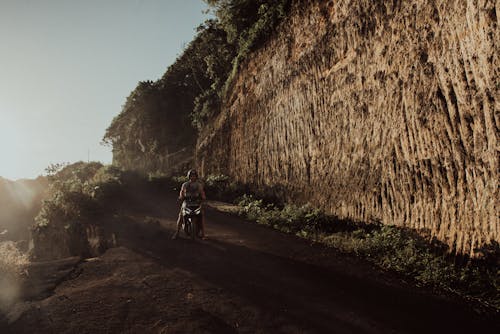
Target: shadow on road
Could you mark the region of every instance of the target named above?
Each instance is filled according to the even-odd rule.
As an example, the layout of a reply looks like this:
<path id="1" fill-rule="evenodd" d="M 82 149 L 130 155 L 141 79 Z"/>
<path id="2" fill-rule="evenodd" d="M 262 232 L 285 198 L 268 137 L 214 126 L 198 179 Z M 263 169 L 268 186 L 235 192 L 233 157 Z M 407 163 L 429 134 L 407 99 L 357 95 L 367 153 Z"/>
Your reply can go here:
<path id="1" fill-rule="evenodd" d="M 132 219 L 122 222 L 119 228 L 119 243 L 145 256 L 170 269 L 179 268 L 189 272 L 212 285 L 239 297 L 261 310 L 268 320 L 283 319 L 308 332 L 329 333 L 437 333 L 449 332 L 458 333 L 483 332 L 499 327 L 498 321 L 483 319 L 463 306 L 445 299 L 432 296 L 405 285 L 397 286 L 373 279 L 371 272 L 366 272 L 366 276 L 353 275 L 351 269 L 340 266 L 320 266 L 292 258 L 284 254 L 293 254 L 294 245 L 313 254 L 321 249 L 306 244 L 303 240 L 277 233 L 234 217 L 209 211 L 207 220 L 211 230 L 211 239 L 207 241 L 193 241 L 186 239 L 170 240 L 174 217 L 171 213 L 164 216 L 169 222 L 167 227 L 142 222 Z M 268 251 L 270 241 L 275 249 L 280 256 Z M 244 238 L 252 236 L 254 241 L 250 242 Z M 332 251 L 331 257 L 338 255 Z"/>

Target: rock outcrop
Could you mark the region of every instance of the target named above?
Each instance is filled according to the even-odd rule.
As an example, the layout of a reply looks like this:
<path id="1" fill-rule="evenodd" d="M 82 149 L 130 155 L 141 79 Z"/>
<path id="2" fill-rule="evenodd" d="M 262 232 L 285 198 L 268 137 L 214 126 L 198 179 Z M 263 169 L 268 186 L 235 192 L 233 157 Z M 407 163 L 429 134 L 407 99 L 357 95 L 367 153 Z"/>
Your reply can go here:
<path id="1" fill-rule="evenodd" d="M 295 1 L 290 16 L 272 37 L 242 65 L 219 116 L 203 132 L 198 142 L 197 158 L 203 173 L 223 172 L 259 191 L 269 187 L 281 190 L 286 199 L 298 202 L 310 202 L 340 217 L 363 221 L 379 221 L 429 232 L 434 237 L 446 243 L 457 253 L 474 255 L 477 247 L 500 240 L 499 213 L 500 154 L 499 149 L 500 105 L 498 0 L 393 1 L 373 0 L 344 0 L 340 1 Z"/>

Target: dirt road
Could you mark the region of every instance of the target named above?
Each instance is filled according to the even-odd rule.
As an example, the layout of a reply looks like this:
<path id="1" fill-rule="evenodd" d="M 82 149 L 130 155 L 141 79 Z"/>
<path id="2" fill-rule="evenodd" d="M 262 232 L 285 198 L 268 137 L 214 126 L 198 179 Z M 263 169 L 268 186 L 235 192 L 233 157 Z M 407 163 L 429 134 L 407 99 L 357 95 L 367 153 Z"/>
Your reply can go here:
<path id="1" fill-rule="evenodd" d="M 132 214 L 113 228 L 116 232 L 118 247 L 109 249 L 103 256 L 81 263 L 68 279 L 59 285 L 52 296 L 43 300 L 20 304 L 11 316 L 11 324 L 0 329 L 6 333 L 474 333 L 497 332 L 500 326 L 496 319 L 487 319 L 474 313 L 463 303 L 432 295 L 426 291 L 412 286 L 391 275 L 378 271 L 363 261 L 341 255 L 330 249 L 244 221 L 237 217 L 212 210 L 207 211 L 207 229 L 209 240 L 170 239 L 175 226 L 177 204 L 173 196 L 151 204 L 146 209 Z"/>

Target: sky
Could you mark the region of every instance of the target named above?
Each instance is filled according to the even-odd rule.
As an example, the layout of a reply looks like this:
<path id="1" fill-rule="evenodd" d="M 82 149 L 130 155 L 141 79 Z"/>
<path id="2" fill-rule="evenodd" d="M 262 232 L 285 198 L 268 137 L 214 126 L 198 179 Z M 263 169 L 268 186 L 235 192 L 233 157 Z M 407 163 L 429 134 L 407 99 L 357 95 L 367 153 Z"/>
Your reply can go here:
<path id="1" fill-rule="evenodd" d="M 159 79 L 193 38 L 197 27 L 208 18 L 207 5 L 200 0 L 0 0 L 0 176 L 9 179 L 34 178 L 42 174 L 49 164 L 92 160 L 110 164 L 112 160 L 111 148 L 100 144 L 105 131 L 139 81 Z"/>

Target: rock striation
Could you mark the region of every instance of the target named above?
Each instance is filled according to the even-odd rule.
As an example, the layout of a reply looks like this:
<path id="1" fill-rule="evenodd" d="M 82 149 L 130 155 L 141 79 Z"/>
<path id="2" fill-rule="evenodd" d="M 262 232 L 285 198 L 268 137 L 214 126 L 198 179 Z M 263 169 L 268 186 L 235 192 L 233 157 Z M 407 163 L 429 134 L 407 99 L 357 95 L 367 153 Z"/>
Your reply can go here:
<path id="1" fill-rule="evenodd" d="M 270 39 L 243 64 L 229 91 L 221 113 L 201 134 L 197 147 L 197 160 L 203 173 L 224 172 L 258 190 L 277 189 L 287 201 L 310 202 L 339 217 L 409 227 L 425 232 L 449 245 L 451 250 L 459 254 L 476 255 L 477 248 L 495 241 L 500 243 L 499 204 L 500 149 L 499 145 L 500 107 L 498 0 L 415 0 L 411 1 L 359 0 L 317 1 L 294 1 L 291 14 Z"/>

